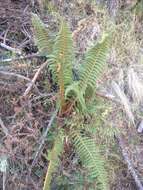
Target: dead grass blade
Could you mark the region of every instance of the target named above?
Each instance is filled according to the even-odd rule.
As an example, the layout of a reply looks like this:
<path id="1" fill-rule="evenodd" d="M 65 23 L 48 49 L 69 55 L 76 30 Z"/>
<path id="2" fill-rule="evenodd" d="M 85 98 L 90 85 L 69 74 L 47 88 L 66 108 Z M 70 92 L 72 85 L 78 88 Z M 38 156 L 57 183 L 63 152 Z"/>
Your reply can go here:
<path id="1" fill-rule="evenodd" d="M 139 104 L 143 99 L 143 86 L 141 82 L 141 81 L 137 75 L 137 74 L 134 70 L 133 68 L 129 68 L 128 71 L 128 83 L 129 93 L 130 93 L 133 100 L 135 102 Z"/>
<path id="2" fill-rule="evenodd" d="M 120 102 L 124 107 L 124 109 L 128 117 L 132 123 L 133 125 L 134 123 L 134 117 L 130 107 L 129 102 L 125 94 L 121 89 L 117 83 L 115 81 L 114 83 L 113 81 L 112 86 L 116 94 L 120 100 Z"/>
<path id="3" fill-rule="evenodd" d="M 6 128 L 1 118 L 0 119 L 0 125 L 3 131 L 6 136 L 9 135 L 8 129 Z"/>

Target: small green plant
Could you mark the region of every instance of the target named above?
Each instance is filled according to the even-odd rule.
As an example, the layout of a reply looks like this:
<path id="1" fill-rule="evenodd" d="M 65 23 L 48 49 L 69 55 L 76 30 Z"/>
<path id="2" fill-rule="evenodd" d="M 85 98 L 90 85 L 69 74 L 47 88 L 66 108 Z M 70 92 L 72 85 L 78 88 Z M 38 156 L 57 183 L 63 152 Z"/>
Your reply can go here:
<path id="1" fill-rule="evenodd" d="M 48 35 L 47 31 L 44 25 L 37 15 L 33 14 L 32 17 L 32 21 L 34 29 L 35 39 L 37 45 L 41 54 L 46 56 L 49 63 L 49 69 L 51 70 L 54 81 L 58 84 L 58 91 L 57 106 L 59 109 L 58 114 L 58 118 L 62 118 L 62 122 L 57 120 L 57 123 L 55 141 L 49 157 L 49 163 L 47 173 L 45 179 L 43 190 L 50 190 L 51 186 L 52 178 L 54 173 L 57 169 L 59 164 L 61 155 L 64 151 L 65 145 L 67 141 L 71 142 L 80 158 L 83 165 L 87 170 L 89 178 L 95 180 L 97 189 L 105 190 L 109 189 L 108 177 L 106 169 L 106 164 L 102 155 L 100 148 L 93 137 L 92 130 L 89 129 L 93 127 L 93 125 L 90 125 L 90 118 L 92 117 L 94 102 L 95 104 L 95 89 L 97 81 L 101 75 L 105 67 L 106 60 L 108 52 L 110 48 L 111 40 L 110 35 L 104 34 L 101 40 L 90 48 L 87 52 L 79 73 L 79 80 L 75 81 L 73 75 L 73 71 L 72 71 L 75 58 L 72 37 L 71 33 L 66 23 L 61 19 L 60 29 L 55 39 L 51 40 Z M 88 127 L 86 126 L 88 121 Z"/>

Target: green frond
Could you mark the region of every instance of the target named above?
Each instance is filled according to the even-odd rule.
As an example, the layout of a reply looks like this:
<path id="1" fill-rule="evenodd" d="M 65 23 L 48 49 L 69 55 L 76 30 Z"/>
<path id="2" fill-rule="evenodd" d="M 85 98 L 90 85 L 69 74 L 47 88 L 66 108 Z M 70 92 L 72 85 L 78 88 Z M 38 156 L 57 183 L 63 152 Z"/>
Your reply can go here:
<path id="1" fill-rule="evenodd" d="M 45 26 L 43 22 L 41 20 L 37 15 L 32 13 L 32 23 L 34 30 L 34 39 L 37 46 L 39 50 L 39 53 L 44 56 L 48 56 L 51 52 L 52 48 L 52 44 L 51 39 L 49 36 L 48 31 Z"/>
<path id="2" fill-rule="evenodd" d="M 98 146 L 95 144 L 94 140 L 88 137 L 82 136 L 81 136 L 77 131 L 72 134 L 73 139 L 73 143 L 76 149 L 78 154 L 79 154 L 80 158 L 84 165 L 88 170 L 89 174 L 90 177 L 97 180 L 97 187 L 101 190 L 107 190 L 109 189 L 108 184 L 108 178 L 107 173 L 105 167 L 105 163 L 101 155 L 100 154 Z"/>
<path id="3" fill-rule="evenodd" d="M 86 91 L 87 87 L 92 87 L 90 88 L 95 89 L 95 87 L 96 83 L 103 71 L 105 67 L 106 59 L 108 51 L 109 51 L 110 45 L 111 40 L 109 36 L 105 34 L 100 42 L 99 42 L 94 46 L 90 49 L 88 51 L 85 57 L 85 60 L 83 64 L 83 68 L 80 75 L 80 89 L 84 92 Z"/>
<path id="4" fill-rule="evenodd" d="M 59 134 L 56 138 L 53 148 L 50 155 L 50 161 L 48 167 L 48 168 L 45 179 L 44 184 L 43 190 L 49 190 L 51 189 L 50 186 L 52 178 L 53 173 L 54 173 L 58 166 L 59 162 L 59 157 L 61 154 L 63 150 L 63 139 L 61 134 Z"/>
<path id="5" fill-rule="evenodd" d="M 56 37 L 53 49 L 53 54 L 51 55 L 50 62 L 50 66 L 49 64 L 50 69 L 52 72 L 53 76 L 56 80 L 58 84 L 59 88 L 59 92 L 60 108 L 61 108 L 60 112 L 62 113 L 63 109 L 64 111 L 65 99 L 65 92 L 66 86 L 72 83 L 72 69 L 73 55 L 73 51 L 72 38 L 71 33 L 68 27 L 64 21 L 62 19 L 59 32 Z"/>
<path id="6" fill-rule="evenodd" d="M 53 49 L 53 53 L 51 57 L 51 62 L 50 67 L 53 73 L 59 84 L 59 86 L 62 86 L 61 82 L 62 83 L 64 83 L 64 86 L 72 83 L 72 71 L 73 53 L 73 49 L 72 38 L 71 33 L 67 25 L 64 21 L 61 21 L 61 24 L 59 32 L 57 35 Z"/>

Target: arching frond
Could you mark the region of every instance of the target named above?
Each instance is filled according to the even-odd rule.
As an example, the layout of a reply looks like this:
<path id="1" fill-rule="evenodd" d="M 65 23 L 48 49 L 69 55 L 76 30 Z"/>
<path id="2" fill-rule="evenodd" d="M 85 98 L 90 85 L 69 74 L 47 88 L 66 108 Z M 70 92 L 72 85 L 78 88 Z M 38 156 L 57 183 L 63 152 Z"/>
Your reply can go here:
<path id="1" fill-rule="evenodd" d="M 95 178 L 97 181 L 97 185 L 100 190 L 107 190 L 109 189 L 108 184 L 108 177 L 107 173 L 105 169 L 105 163 L 101 155 L 100 154 L 99 150 L 94 141 L 94 140 L 88 137 L 82 136 L 81 136 L 77 131 L 72 134 L 73 139 L 73 143 L 76 149 L 78 154 L 79 154 L 81 160 L 85 167 L 88 169 L 89 175 L 91 178 Z"/>
<path id="2" fill-rule="evenodd" d="M 59 134 L 56 138 L 52 151 L 51 150 L 50 161 L 48 167 L 48 168 L 45 179 L 44 184 L 43 190 L 49 190 L 51 189 L 50 186 L 52 178 L 52 174 L 54 173 L 58 166 L 59 162 L 59 157 L 61 154 L 63 150 L 63 137 L 62 139 L 61 134 Z"/>
<path id="3" fill-rule="evenodd" d="M 34 30 L 34 39 L 37 46 L 39 50 L 39 53 L 42 55 L 47 56 L 51 53 L 52 47 L 52 42 L 50 37 L 49 36 L 48 31 L 45 26 L 43 22 L 41 20 L 37 15 L 32 13 L 32 23 Z"/>
<path id="4" fill-rule="evenodd" d="M 110 38 L 108 35 L 104 35 L 102 40 L 90 49 L 88 51 L 86 55 L 85 60 L 83 64 L 83 68 L 80 75 L 80 88 L 85 92 L 87 87 L 90 87 L 94 89 L 97 81 L 99 78 L 105 67 L 106 60 L 107 54 L 109 50 L 110 44 L 111 39 Z"/>

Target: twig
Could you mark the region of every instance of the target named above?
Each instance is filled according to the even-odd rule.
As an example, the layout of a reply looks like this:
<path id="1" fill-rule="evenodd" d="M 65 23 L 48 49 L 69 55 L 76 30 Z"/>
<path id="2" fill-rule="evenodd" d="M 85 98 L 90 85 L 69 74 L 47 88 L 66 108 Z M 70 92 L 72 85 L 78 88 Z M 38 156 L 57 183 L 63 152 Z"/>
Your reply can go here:
<path id="1" fill-rule="evenodd" d="M 6 128 L 0 116 L 0 125 L 3 130 L 3 131 L 7 137 L 8 134 L 9 135 L 8 129 Z"/>
<path id="2" fill-rule="evenodd" d="M 35 164 L 36 160 L 37 160 L 38 156 L 42 150 L 46 137 L 48 133 L 48 132 L 52 126 L 53 122 L 55 119 L 57 115 L 58 111 L 58 108 L 53 114 L 46 129 L 41 138 L 39 144 L 40 144 L 37 150 L 34 158 L 32 163 L 31 168 L 32 170 L 32 168 Z"/>
<path id="3" fill-rule="evenodd" d="M 3 190 L 6 190 L 6 172 L 3 172 Z"/>
<path id="4" fill-rule="evenodd" d="M 31 37 L 27 30 L 26 29 L 26 28 L 23 24 L 22 28 L 23 30 L 22 29 L 23 34 L 26 34 L 24 35 L 30 39 L 31 39 Z"/>
<path id="5" fill-rule="evenodd" d="M 0 34 L 0 40 L 4 40 L 2 41 L 6 40 L 4 41 L 12 43 L 19 45 L 18 43 L 12 40 L 6 38 L 5 40 L 3 36 L 2 38 L 2 34 Z M 4 43 L 4 42 L 3 41 L 3 43 Z"/>
<path id="6" fill-rule="evenodd" d="M 33 40 L 29 39 L 25 41 L 17 47 L 22 48 L 24 47 Z"/>
<path id="7" fill-rule="evenodd" d="M 113 102 L 120 103 L 119 101 L 114 98 L 116 97 L 111 94 L 105 94 L 98 92 L 96 92 L 96 96 L 101 97 L 101 98 L 109 100 Z"/>
<path id="8" fill-rule="evenodd" d="M 29 93 L 36 81 L 41 71 L 44 69 L 48 62 L 47 61 L 43 63 L 37 71 L 34 76 L 31 82 L 30 84 L 29 82 L 29 84 L 23 95 L 23 97 L 26 97 Z"/>
<path id="9" fill-rule="evenodd" d="M 8 33 L 10 27 L 8 27 L 4 35 L 3 42 L 5 45 L 6 41 L 6 37 Z"/>
<path id="10" fill-rule="evenodd" d="M 44 98 L 47 97 L 45 98 L 55 96 L 55 94 L 54 93 L 50 93 L 46 94 L 48 93 L 42 94 L 42 92 L 39 96 L 35 97 L 29 101 L 31 102 L 39 100 L 38 99 Z"/>
<path id="11" fill-rule="evenodd" d="M 1 75 L 6 75 L 8 77 L 5 79 L 10 79 L 10 77 L 15 77 L 19 79 L 28 81 L 30 85 L 32 82 L 29 78 L 28 78 L 22 75 L 14 73 L 1 71 L 0 72 Z M 1 81 L 0 80 L 0 85 L 3 85 L 3 88 L 0 89 L 0 91 L 3 90 L 7 91 L 16 92 L 14 91 L 20 87 L 16 85 L 16 86 L 11 85 L 13 84 L 6 84 L 5 82 Z M 35 89 L 38 94 L 41 94 L 38 89 L 36 85 L 34 83 L 33 85 Z M 0 75 L 0 77 L 1 79 L 2 77 Z"/>
<path id="12" fill-rule="evenodd" d="M 117 139 L 122 152 L 122 154 L 124 158 L 125 162 L 126 161 L 128 168 L 128 169 L 131 173 L 132 177 L 133 177 L 136 184 L 139 190 L 143 190 L 143 186 L 141 182 L 138 177 L 138 175 L 137 175 L 133 166 L 130 159 L 129 158 L 127 153 L 124 147 L 124 144 L 122 139 L 120 138 L 122 137 L 116 137 Z"/>
<path id="13" fill-rule="evenodd" d="M 0 60 L 0 62 L 5 63 L 14 61 L 18 61 L 23 60 L 35 58 L 39 58 L 44 57 L 37 54 L 31 54 L 33 55 L 23 56 L 22 56 L 18 58 L 12 58 L 4 59 Z"/>
<path id="14" fill-rule="evenodd" d="M 0 43 L 0 45 L 1 47 L 13 52 L 17 54 L 21 55 L 21 50 L 14 48 L 11 47 L 3 43 Z"/>
<path id="15" fill-rule="evenodd" d="M 5 75 L 9 77 L 9 76 L 12 77 L 16 77 L 20 79 L 22 79 L 30 82 L 32 81 L 28 78 L 22 75 L 10 72 L 2 71 L 0 71 L 0 75 Z"/>

